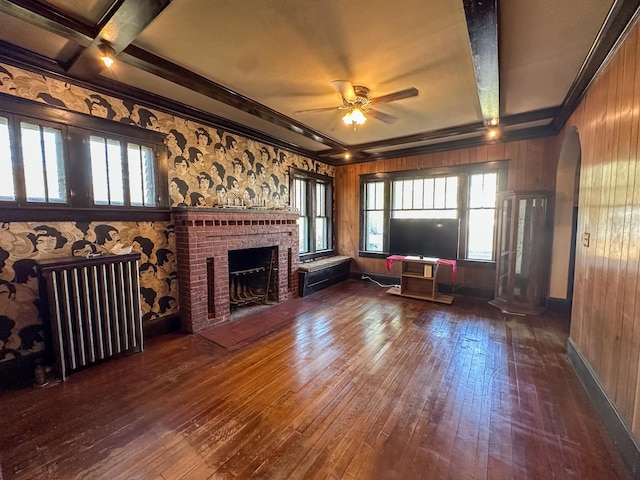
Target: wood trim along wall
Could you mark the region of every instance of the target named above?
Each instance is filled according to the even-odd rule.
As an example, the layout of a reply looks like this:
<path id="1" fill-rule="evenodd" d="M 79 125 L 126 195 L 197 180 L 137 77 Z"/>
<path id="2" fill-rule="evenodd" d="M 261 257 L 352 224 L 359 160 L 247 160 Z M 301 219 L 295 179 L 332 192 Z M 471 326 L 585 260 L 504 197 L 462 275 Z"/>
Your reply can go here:
<path id="1" fill-rule="evenodd" d="M 388 148 L 402 143 L 411 144 L 405 139 L 385 139 L 370 147 L 369 151 L 357 145 L 345 145 L 233 91 L 214 83 L 133 45 L 128 37 L 117 46 L 123 60 L 137 67 L 204 94 L 330 147 L 320 151 L 313 151 L 292 145 L 260 132 L 251 131 L 246 127 L 161 97 L 147 94 L 110 80 L 108 85 L 99 77 L 89 78 L 82 72 L 70 79 L 76 83 L 82 78 L 91 82 L 93 88 L 108 88 L 113 95 L 123 97 L 134 95 L 136 99 L 185 118 L 195 116 L 199 122 L 214 125 L 269 144 L 275 145 L 334 166 L 345 164 L 343 153 L 349 151 L 352 161 L 369 161 L 486 145 L 482 122 L 457 128 L 458 132 L 442 132 L 437 142 L 393 151 Z M 549 118 L 549 123 L 541 127 L 526 127 L 503 136 L 502 142 L 549 136 L 558 134 L 602 68 L 606 65 L 639 13 L 638 0 L 616 0 L 596 40 L 563 102 Z M 76 43 L 76 55 L 82 56 L 83 51 L 96 45 L 100 40 L 100 31 L 111 21 L 120 21 L 117 15 L 137 6 L 135 1 L 119 0 L 98 24 L 92 26 L 72 19 L 49 7 L 34 7 L 24 0 L 0 0 L 0 11 L 15 16 Z M 485 47 L 490 39 L 494 40 L 497 21 L 497 3 L 487 1 L 480 9 L 478 0 L 465 0 L 470 14 L 470 39 Z M 68 66 L 75 58 L 63 60 L 59 63 L 19 49 L 5 42 L 0 42 L 0 58 L 5 57 L 9 63 L 22 61 L 30 65 L 46 65 L 51 72 L 68 77 L 75 69 Z M 151 5 L 142 11 L 140 27 L 169 3 L 165 0 L 158 0 L 160 7 Z M 484 83 L 492 86 L 493 98 L 498 88 L 498 79 L 493 65 Z M 482 59 L 498 57 L 495 48 L 482 48 Z M 466 132 L 475 134 L 472 138 L 459 138 Z M 423 132 L 426 137 L 437 132 Z"/>
<path id="2" fill-rule="evenodd" d="M 223 118 L 142 90 L 102 77 L 96 77 L 91 83 L 71 77 L 55 62 L 9 44 L 0 39 L 0 60 L 19 68 L 55 78 L 100 93 L 123 99 L 128 99 L 145 106 L 198 123 L 215 128 L 221 128 L 228 132 L 287 150 L 309 158 L 313 160 L 330 163 L 316 154 L 296 145 Z"/>
<path id="3" fill-rule="evenodd" d="M 567 342 L 567 358 L 574 369 L 586 392 L 597 411 L 612 439 L 619 450 L 625 462 L 632 474 L 633 478 L 640 478 L 640 448 L 629 428 L 603 388 L 600 382 L 586 360 L 579 351 L 570 337 Z"/>

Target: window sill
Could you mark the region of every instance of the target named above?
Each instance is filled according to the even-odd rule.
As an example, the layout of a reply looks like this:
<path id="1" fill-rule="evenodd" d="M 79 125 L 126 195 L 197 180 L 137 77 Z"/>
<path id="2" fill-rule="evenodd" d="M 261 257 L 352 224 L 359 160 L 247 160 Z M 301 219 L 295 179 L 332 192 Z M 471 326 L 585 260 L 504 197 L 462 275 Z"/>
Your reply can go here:
<path id="1" fill-rule="evenodd" d="M 170 209 L 124 208 L 106 208 L 102 207 L 88 208 L 74 208 L 65 206 L 49 205 L 28 206 L 6 205 L 0 205 L 0 218 L 2 222 L 51 221 L 170 221 Z"/>
<path id="2" fill-rule="evenodd" d="M 319 252 L 299 254 L 300 262 L 303 263 L 312 261 L 320 259 L 329 256 L 333 256 L 337 253 L 333 250 L 324 250 Z"/>

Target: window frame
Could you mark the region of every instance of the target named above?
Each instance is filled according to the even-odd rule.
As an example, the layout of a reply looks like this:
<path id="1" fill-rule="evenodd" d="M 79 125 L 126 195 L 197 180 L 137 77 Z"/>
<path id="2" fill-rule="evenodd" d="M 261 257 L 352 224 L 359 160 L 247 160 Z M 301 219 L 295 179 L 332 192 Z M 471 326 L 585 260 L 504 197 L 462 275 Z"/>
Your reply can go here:
<path id="1" fill-rule="evenodd" d="M 306 186 L 307 195 L 305 199 L 305 204 L 308 221 L 307 225 L 308 251 L 299 253 L 301 261 L 310 260 L 334 254 L 334 234 L 335 230 L 334 225 L 334 179 L 332 177 L 298 169 L 294 167 L 290 167 L 289 174 L 289 186 L 291 206 L 296 207 L 293 203 L 296 195 L 294 183 L 297 180 L 304 182 Z M 316 250 L 316 218 L 327 218 L 327 233 L 326 235 L 327 249 L 320 250 Z M 319 183 L 326 185 L 324 210 L 326 215 L 321 217 L 316 215 L 316 185 Z"/>
<path id="2" fill-rule="evenodd" d="M 501 160 L 476 164 L 471 164 L 455 166 L 427 168 L 360 175 L 359 236 L 359 257 L 385 258 L 389 255 L 388 251 L 389 241 L 389 221 L 392 216 L 392 183 L 396 180 L 407 180 L 411 179 L 445 177 L 454 175 L 458 177 L 458 183 L 457 216 L 460 220 L 460 231 L 457 261 L 478 264 L 494 264 L 496 252 L 496 234 L 498 202 L 497 202 L 498 194 L 506 190 L 506 186 L 509 160 Z M 467 259 L 467 241 L 469 214 L 469 177 L 474 174 L 497 172 L 497 180 L 496 203 L 494 215 L 493 250 L 493 260 Z M 366 236 L 366 187 L 367 183 L 384 181 L 384 217 L 383 222 L 386 226 L 383 238 L 383 252 L 365 250 Z"/>
<path id="3" fill-rule="evenodd" d="M 9 140 L 12 159 L 14 188 L 15 200 L 0 200 L 0 204 L 13 204 L 17 206 L 28 206 L 32 208 L 51 208 L 50 206 L 65 208 L 71 206 L 71 191 L 69 183 L 69 165 L 66 159 L 69 157 L 67 141 L 68 129 L 66 125 L 45 119 L 42 119 L 20 114 L 6 113 L 0 110 L 0 115 L 8 119 Z M 63 169 L 65 177 L 65 187 L 64 191 L 66 199 L 64 202 L 34 201 L 29 201 L 27 197 L 27 189 L 25 175 L 21 125 L 24 122 L 34 124 L 40 127 L 47 127 L 61 131 Z"/>
<path id="4" fill-rule="evenodd" d="M 7 117 L 12 159 L 15 200 L 0 200 L 0 213 L 5 221 L 38 221 L 46 219 L 55 221 L 92 220 L 129 220 L 134 217 L 142 221 L 165 220 L 169 218 L 170 209 L 167 180 L 167 156 L 163 133 L 78 113 L 28 100 L 3 96 L 0 108 L 0 116 Z M 125 148 L 131 143 L 151 148 L 154 154 L 154 173 L 156 206 L 106 205 L 94 204 L 89 139 L 91 135 L 120 140 Z M 62 143 L 67 199 L 66 203 L 50 202 L 31 202 L 26 200 L 22 154 L 18 130 L 21 120 L 62 130 Z M 129 184 L 125 183 L 125 189 L 129 190 Z"/>

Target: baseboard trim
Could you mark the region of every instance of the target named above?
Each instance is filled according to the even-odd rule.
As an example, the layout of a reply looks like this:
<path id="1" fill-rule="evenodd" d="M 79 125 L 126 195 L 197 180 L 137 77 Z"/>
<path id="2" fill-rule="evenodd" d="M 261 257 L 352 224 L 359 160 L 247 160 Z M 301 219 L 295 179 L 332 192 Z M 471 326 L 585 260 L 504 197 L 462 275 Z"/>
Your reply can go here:
<path id="1" fill-rule="evenodd" d="M 570 337 L 567 342 L 567 356 L 596 410 L 603 421 L 608 432 L 622 456 L 625 463 L 632 474 L 632 478 L 640 478 L 640 448 L 631 431 L 604 390 L 597 377 L 586 360 L 579 351 Z"/>
<path id="2" fill-rule="evenodd" d="M 28 387 L 33 385 L 34 379 L 34 370 L 37 364 L 43 364 L 43 352 L 32 353 L 20 356 L 14 359 L 0 362 L 0 389 L 12 389 Z"/>
<path id="3" fill-rule="evenodd" d="M 143 338 L 147 339 L 156 337 L 172 332 L 181 330 L 181 320 L 179 314 L 170 315 L 146 321 L 143 324 Z"/>
<path id="4" fill-rule="evenodd" d="M 556 298 L 552 297 L 547 297 L 545 303 L 547 310 L 555 313 L 567 315 L 571 314 L 571 301 L 567 299 Z"/>

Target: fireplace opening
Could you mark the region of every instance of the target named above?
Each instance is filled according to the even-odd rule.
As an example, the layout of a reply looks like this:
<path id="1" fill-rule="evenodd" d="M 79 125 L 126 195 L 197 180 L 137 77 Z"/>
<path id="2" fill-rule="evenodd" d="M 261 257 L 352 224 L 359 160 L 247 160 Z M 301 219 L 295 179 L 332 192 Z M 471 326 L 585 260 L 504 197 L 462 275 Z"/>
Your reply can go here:
<path id="1" fill-rule="evenodd" d="M 270 305 L 278 302 L 278 246 L 255 248 L 237 250 L 228 251 L 229 275 L 229 300 L 231 313 L 237 312 L 241 309 L 263 305 Z"/>

